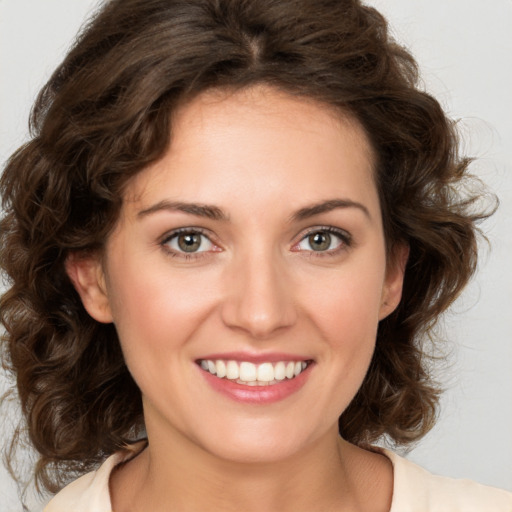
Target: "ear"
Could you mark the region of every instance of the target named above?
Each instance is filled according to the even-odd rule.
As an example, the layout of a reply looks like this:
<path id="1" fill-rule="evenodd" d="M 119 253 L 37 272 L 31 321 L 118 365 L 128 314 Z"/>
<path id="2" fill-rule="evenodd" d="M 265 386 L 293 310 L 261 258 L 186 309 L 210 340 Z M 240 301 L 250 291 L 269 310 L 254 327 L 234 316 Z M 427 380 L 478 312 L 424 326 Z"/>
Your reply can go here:
<path id="1" fill-rule="evenodd" d="M 382 294 L 381 307 L 379 313 L 379 320 L 383 319 L 393 312 L 397 307 L 400 302 L 402 294 L 404 276 L 410 250 L 408 245 L 404 243 L 400 243 L 395 245 L 387 265 L 385 281 Z"/>
<path id="2" fill-rule="evenodd" d="M 84 307 L 91 317 L 102 323 L 109 323 L 113 321 L 108 297 L 106 289 L 104 272 L 100 256 L 97 254 L 90 254 L 70 253 L 67 257 L 65 263 L 66 272 L 78 294 L 80 295 Z"/>

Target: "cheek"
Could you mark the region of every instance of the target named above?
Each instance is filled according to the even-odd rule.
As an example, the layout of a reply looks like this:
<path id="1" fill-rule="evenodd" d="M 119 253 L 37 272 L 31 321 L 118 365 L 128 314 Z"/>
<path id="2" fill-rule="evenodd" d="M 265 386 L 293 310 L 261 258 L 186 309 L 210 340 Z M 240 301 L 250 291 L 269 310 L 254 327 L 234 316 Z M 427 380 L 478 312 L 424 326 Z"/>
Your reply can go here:
<path id="1" fill-rule="evenodd" d="M 324 277 L 314 276 L 306 289 L 309 290 L 307 302 L 310 316 L 314 317 L 318 326 L 324 328 L 331 336 L 337 332 L 341 339 L 347 337 L 357 339 L 365 338 L 364 333 L 375 333 L 379 319 L 382 300 L 383 285 L 385 273 L 384 265 L 379 266 L 370 260 L 367 266 L 363 262 L 340 269 L 339 272 L 332 272 Z"/>
<path id="2" fill-rule="evenodd" d="M 331 381 L 337 383 L 336 393 L 343 394 L 341 401 L 356 393 L 363 380 L 372 357 L 376 339 L 382 295 L 382 290 L 385 273 L 384 264 L 379 265 L 369 259 L 369 265 L 364 264 L 349 266 L 330 276 L 321 287 L 317 286 L 314 293 L 310 294 L 308 300 L 308 316 L 321 336 L 326 347 L 325 360 L 329 369 Z M 346 407 L 348 403 L 342 403 L 342 408 Z M 320 280 L 316 279 L 316 284 L 320 285 Z"/>
<path id="3" fill-rule="evenodd" d="M 153 261 L 151 265 L 144 264 L 136 258 L 117 258 L 116 262 L 112 262 L 108 289 L 112 313 L 126 362 L 136 381 L 143 387 L 150 374 L 157 378 L 158 368 L 165 374 L 182 363 L 189 363 L 198 340 L 205 337 L 198 335 L 198 331 L 208 331 L 212 314 L 218 301 L 218 276 L 211 270 L 181 271 L 170 271 L 168 262 L 164 259 Z"/>
<path id="4" fill-rule="evenodd" d="M 157 401 L 159 396 L 174 396 L 174 400 L 179 402 L 175 389 L 190 387 L 190 383 L 183 383 L 183 368 L 189 366 L 193 359 L 191 355 L 194 345 L 192 341 L 210 311 L 212 299 L 209 292 L 201 293 L 204 288 L 196 275 L 192 280 L 176 274 L 170 278 L 167 272 L 157 266 L 145 267 L 120 263 L 113 272 L 109 292 L 112 308 L 112 313 L 126 364 L 143 395 Z M 132 276 L 130 280 L 122 279 L 123 274 Z"/>

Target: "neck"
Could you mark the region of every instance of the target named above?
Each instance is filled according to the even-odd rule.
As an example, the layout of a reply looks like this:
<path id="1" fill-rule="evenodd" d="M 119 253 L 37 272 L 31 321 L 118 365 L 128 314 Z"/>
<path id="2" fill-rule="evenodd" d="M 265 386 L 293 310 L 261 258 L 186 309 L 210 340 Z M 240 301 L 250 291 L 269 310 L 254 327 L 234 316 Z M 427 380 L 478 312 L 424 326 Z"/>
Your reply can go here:
<path id="1" fill-rule="evenodd" d="M 180 434 L 159 438 L 158 434 L 152 436 L 148 430 L 149 446 L 136 458 L 114 473 L 111 483 L 113 507 L 116 512 L 151 510 L 155 512 L 174 510 L 185 512 L 196 511 L 200 509 L 230 511 L 308 512 L 312 510 L 337 511 L 389 510 L 392 482 L 370 478 L 368 473 L 383 474 L 385 463 L 380 456 L 357 448 L 339 438 L 336 431 L 329 432 L 306 449 L 284 460 L 254 463 L 226 460 L 205 451 Z M 361 484 L 369 480 L 383 483 L 369 489 Z M 389 477 L 389 460 L 386 467 Z M 367 510 L 365 502 L 371 504 Z"/>

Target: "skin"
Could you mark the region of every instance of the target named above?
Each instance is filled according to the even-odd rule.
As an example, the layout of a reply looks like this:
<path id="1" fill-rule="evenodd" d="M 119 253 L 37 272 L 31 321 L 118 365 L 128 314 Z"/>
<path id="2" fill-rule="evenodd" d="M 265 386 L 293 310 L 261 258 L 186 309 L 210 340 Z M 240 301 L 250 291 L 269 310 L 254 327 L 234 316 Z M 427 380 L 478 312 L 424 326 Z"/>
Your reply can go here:
<path id="1" fill-rule="evenodd" d="M 378 322 L 394 310 L 400 299 L 407 250 L 398 247 L 393 265 L 387 261 L 379 201 L 373 174 L 373 154 L 365 133 L 356 121 L 315 102 L 294 97 L 262 85 L 233 93 L 207 91 L 175 112 L 170 148 L 162 159 L 140 173 L 128 184 L 121 215 L 101 257 L 69 258 L 67 268 L 88 312 L 98 321 L 115 323 L 128 367 L 141 390 L 149 445 L 139 456 L 115 471 L 110 481 L 114 511 L 223 510 L 309 511 L 314 510 L 389 511 L 392 492 L 392 467 L 384 456 L 357 448 L 339 438 L 336 422 L 361 385 L 373 353 Z M 209 353 L 233 351 L 261 354 L 283 352 L 314 360 L 304 387 L 286 399 L 266 405 L 238 403 L 210 388 L 195 362 Z M 191 254 L 180 253 L 174 229 L 197 227 L 203 232 L 201 251 Z M 223 212 L 223 218 L 211 218 L 174 208 L 176 202 L 210 206 Z M 329 249 L 314 251 L 308 236 L 331 228 Z M 297 212 L 333 200 L 343 200 L 345 205 L 301 217 Z"/>

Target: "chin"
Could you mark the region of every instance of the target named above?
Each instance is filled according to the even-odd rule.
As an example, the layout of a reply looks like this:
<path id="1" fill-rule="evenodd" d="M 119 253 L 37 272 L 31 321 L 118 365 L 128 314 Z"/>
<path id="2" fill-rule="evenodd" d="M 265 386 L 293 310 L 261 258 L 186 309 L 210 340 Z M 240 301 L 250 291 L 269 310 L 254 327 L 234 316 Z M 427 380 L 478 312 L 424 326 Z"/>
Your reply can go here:
<path id="1" fill-rule="evenodd" d="M 278 423 L 260 420 L 250 422 L 246 421 L 227 432 L 223 430 L 213 437 L 211 429 L 208 434 L 208 439 L 204 439 L 203 448 L 216 457 L 227 461 L 245 464 L 255 464 L 274 463 L 288 459 L 299 453 L 303 452 L 316 439 L 317 435 L 302 428 L 304 425 L 283 425 L 282 421 Z"/>

